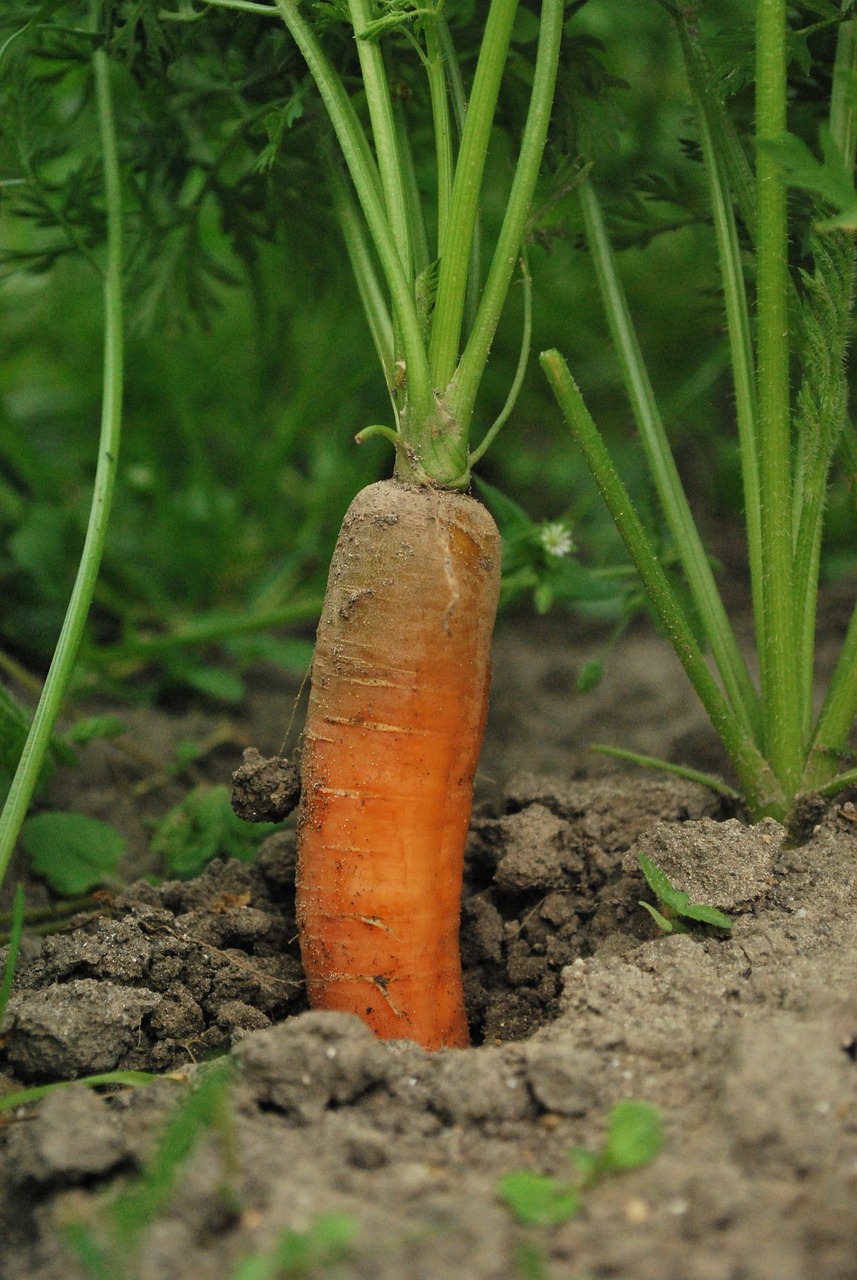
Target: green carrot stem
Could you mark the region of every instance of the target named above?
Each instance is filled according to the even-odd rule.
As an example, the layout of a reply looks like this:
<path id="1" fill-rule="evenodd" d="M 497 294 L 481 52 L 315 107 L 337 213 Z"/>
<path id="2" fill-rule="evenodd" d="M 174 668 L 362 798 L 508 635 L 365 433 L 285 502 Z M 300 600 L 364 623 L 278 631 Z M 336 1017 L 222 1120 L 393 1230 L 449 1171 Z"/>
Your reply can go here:
<path id="1" fill-rule="evenodd" d="M 730 707 L 708 668 L 689 623 L 667 579 L 610 456 L 561 355 L 556 350 L 542 353 L 541 363 L 560 406 L 639 574 L 649 599 L 731 759 L 750 807 L 757 814 L 781 814 L 786 806 L 783 791 L 763 756 Z"/>
<path id="2" fill-rule="evenodd" d="M 335 132 L 354 186 L 391 295 L 394 316 L 401 336 L 407 367 L 409 404 L 413 417 L 422 422 L 433 421 L 435 403 L 420 324 L 411 290 L 386 213 L 378 169 L 359 119 L 339 77 L 320 45 L 310 25 L 299 11 L 295 0 L 276 0 L 277 9 L 299 48 L 318 88 Z"/>
<path id="3" fill-rule="evenodd" d="M 733 199 L 753 236 L 755 232 L 755 195 L 746 158 L 715 86 L 712 73 L 698 39 L 689 32 L 685 15 L 677 15 L 676 19 L 696 112 L 709 186 L 726 311 L 741 460 L 744 505 L 755 619 L 760 622 L 763 612 L 762 597 L 761 523 L 755 362 L 748 304 Z M 761 741 L 760 729 L 757 723 L 756 738 Z"/>
<path id="4" fill-rule="evenodd" d="M 375 349 L 392 397 L 394 386 L 395 363 L 393 329 L 388 305 L 376 269 L 376 262 L 366 236 L 365 225 L 359 214 L 352 193 L 334 157 L 328 154 L 328 179 L 335 211 L 342 233 Z"/>
<path id="5" fill-rule="evenodd" d="M 367 103 L 387 219 L 392 232 L 405 278 L 410 281 L 414 278 L 409 224 L 403 196 L 404 188 L 402 168 L 389 85 L 381 49 L 378 42 L 359 38 L 372 17 L 369 0 L 348 0 L 352 24 L 354 28 L 364 90 Z"/>
<path id="6" fill-rule="evenodd" d="M 459 142 L 463 134 L 467 108 L 466 93 L 459 63 L 448 24 L 442 13 L 437 13 L 437 29 L 450 98 L 452 114 Z M 481 290 L 481 244 L 482 240 L 481 219 L 478 212 L 473 231 L 470 266 L 465 307 L 465 321 L 471 328 L 478 307 Z M 438 257 L 444 238 L 438 237 Z M 450 202 L 453 176 L 451 172 L 450 177 Z"/>
<path id="7" fill-rule="evenodd" d="M 458 364 L 461 332 L 467 287 L 467 280 L 482 181 L 497 100 L 519 0 L 491 0 L 470 97 L 454 177 L 446 234 L 440 246 L 440 269 L 429 353 L 432 382 L 439 390 L 447 387 Z"/>
<path id="8" fill-rule="evenodd" d="M 817 721 L 802 787 L 811 791 L 818 783 L 826 780 L 835 772 L 857 714 L 857 605 L 855 607 Z"/>
<path id="9" fill-rule="evenodd" d="M 438 258 L 447 233 L 454 169 L 452 137 L 450 117 L 448 84 L 438 24 L 437 20 L 426 22 L 425 32 L 426 48 L 426 68 L 430 92 L 435 146 L 438 193 L 438 226 L 437 230 Z"/>
<path id="10" fill-rule="evenodd" d="M 479 444 L 470 454 L 469 461 L 471 467 L 483 457 L 501 429 L 506 423 L 514 410 L 526 373 L 531 348 L 532 330 L 532 281 L 525 252 L 521 258 L 521 281 L 523 288 L 524 308 L 521 344 L 518 362 L 511 386 L 505 402 L 500 412 L 483 437 Z"/>
<path id="11" fill-rule="evenodd" d="M 682 485 L 648 374 L 604 222 L 599 200 L 590 181 L 581 187 L 579 197 L 584 217 L 588 247 L 594 264 L 613 341 L 620 360 L 625 385 L 660 502 L 732 708 L 748 732 L 759 742 L 762 726 L 760 704 L 721 599 L 708 558 Z"/>
<path id="12" fill-rule="evenodd" d="M 857 100 L 854 95 L 857 82 L 857 20 L 852 17 L 840 24 L 838 34 L 832 86 L 829 123 L 832 137 L 844 158 L 847 172 L 853 173 L 857 148 Z M 842 0 L 843 11 L 851 6 L 851 0 Z"/>
<path id="13" fill-rule="evenodd" d="M 680 40 L 689 82 L 697 109 L 704 113 L 706 130 L 710 136 L 713 149 L 720 159 L 734 201 L 751 241 L 756 241 L 756 197 L 753 174 L 738 133 L 725 108 L 712 66 L 696 31 L 690 28 L 687 11 L 660 0 L 662 6 L 668 10 L 674 18 Z"/>
<path id="14" fill-rule="evenodd" d="M 412 271 L 415 279 L 428 268 L 432 260 L 429 243 L 424 207 L 424 202 L 419 186 L 412 148 L 402 104 L 397 102 L 394 113 L 402 176 L 402 197 L 412 250 Z"/>
<path id="15" fill-rule="evenodd" d="M 469 339 L 446 398 L 447 407 L 466 432 L 471 420 L 478 391 L 507 294 L 523 237 L 543 154 L 553 101 L 563 31 L 564 7 L 562 0 L 543 0 L 533 83 L 527 117 L 513 180 L 488 276 Z"/>
<path id="16" fill-rule="evenodd" d="M 123 241 L 121 184 L 108 59 L 102 48 L 94 53 L 92 59 L 103 161 L 107 228 L 107 252 L 104 285 L 105 328 L 104 333 L 102 413 L 98 455 L 89 520 L 79 567 L 58 642 L 26 742 L 0 818 L 0 883 L 4 878 L 14 846 L 38 779 L 81 642 L 101 562 L 111 506 L 120 445 L 123 387 L 123 306 L 122 287 Z"/>
<path id="17" fill-rule="evenodd" d="M 792 496 L 789 377 L 789 347 L 786 183 L 774 150 L 763 144 L 779 140 L 786 130 L 786 0 L 757 0 L 756 125 L 757 154 L 757 270 L 759 470 L 761 525 L 761 582 L 754 587 L 762 603 L 761 650 L 762 695 L 766 718 L 766 754 L 786 793 L 794 794 L 799 783 L 803 754 L 802 725 L 804 718 L 801 703 L 804 687 L 796 646 L 791 522 Z"/>

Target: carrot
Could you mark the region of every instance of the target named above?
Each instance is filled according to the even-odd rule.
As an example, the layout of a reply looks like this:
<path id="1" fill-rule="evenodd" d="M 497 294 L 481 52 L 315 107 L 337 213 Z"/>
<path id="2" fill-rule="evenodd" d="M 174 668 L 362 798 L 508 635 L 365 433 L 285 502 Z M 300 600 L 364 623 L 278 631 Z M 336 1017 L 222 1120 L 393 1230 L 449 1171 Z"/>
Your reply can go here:
<path id="1" fill-rule="evenodd" d="M 369 486 L 357 495 L 346 515 L 333 558 L 317 639 L 302 759 L 302 796 L 298 830 L 298 919 L 302 956 L 312 1007 L 357 1013 L 381 1038 L 412 1039 L 429 1049 L 469 1044 L 458 939 L 464 849 L 472 805 L 472 787 L 486 718 L 491 638 L 499 591 L 500 551 L 498 530 L 486 509 L 464 494 L 390 480 Z"/>

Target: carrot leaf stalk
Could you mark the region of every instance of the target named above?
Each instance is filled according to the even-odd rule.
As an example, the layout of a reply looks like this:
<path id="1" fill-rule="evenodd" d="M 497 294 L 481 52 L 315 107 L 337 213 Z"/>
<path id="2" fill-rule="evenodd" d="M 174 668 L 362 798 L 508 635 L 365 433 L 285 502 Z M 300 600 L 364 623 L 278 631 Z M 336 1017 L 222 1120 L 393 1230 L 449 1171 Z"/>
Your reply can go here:
<path id="1" fill-rule="evenodd" d="M 77 574 L 61 631 L 39 702 L 0 819 L 0 883 L 4 878 L 22 823 L 37 783 L 78 652 L 93 595 L 104 548 L 118 462 L 123 398 L 123 224 L 121 183 L 108 55 L 100 47 L 91 56 L 103 159 L 107 233 L 107 253 L 103 281 L 105 327 L 104 334 L 102 414 L 96 469 L 88 525 Z"/>
<path id="2" fill-rule="evenodd" d="M 580 191 L 584 223 L 611 330 L 652 480 L 713 659 L 714 673 L 705 661 L 686 608 L 671 587 L 576 384 L 557 351 L 544 352 L 541 364 L 637 569 L 650 600 L 729 755 L 751 815 L 799 820 L 801 797 L 809 793 L 829 795 L 851 783 L 857 771 L 849 767 L 848 737 L 857 715 L 857 613 L 855 609 L 820 712 L 814 706 L 814 648 L 825 495 L 839 444 L 848 458 L 846 357 L 853 323 L 855 256 L 850 180 L 846 181 L 842 215 L 830 218 L 829 189 L 820 189 L 812 156 L 790 171 L 788 158 L 807 149 L 787 132 L 788 29 L 786 0 L 756 0 L 755 176 L 751 175 L 696 33 L 680 8 L 661 0 L 676 22 L 696 112 L 710 192 L 732 360 L 759 677 L 758 692 L 726 614 L 678 476 L 634 329 L 595 190 L 588 182 Z M 828 136 L 845 173 L 853 173 L 857 141 L 852 86 L 857 62 L 854 20 L 847 11 L 839 27 Z M 822 196 L 804 233 L 814 268 L 789 278 L 788 181 Z M 755 318 L 752 326 L 737 227 L 740 218 L 755 256 Z M 798 364 L 803 373 L 793 404 L 789 378 Z M 795 334 L 790 332 L 790 315 L 801 318 Z"/>

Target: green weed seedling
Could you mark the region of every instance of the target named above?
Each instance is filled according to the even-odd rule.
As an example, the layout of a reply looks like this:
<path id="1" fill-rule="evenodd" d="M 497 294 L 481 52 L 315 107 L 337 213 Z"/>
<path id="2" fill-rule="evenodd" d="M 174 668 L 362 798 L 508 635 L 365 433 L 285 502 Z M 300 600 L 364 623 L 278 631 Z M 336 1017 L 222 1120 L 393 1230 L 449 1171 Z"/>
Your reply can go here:
<path id="1" fill-rule="evenodd" d="M 352 1247 L 358 1225 L 351 1216 L 344 1214 L 326 1214 L 319 1216 L 304 1232 L 288 1229 L 283 1231 L 270 1253 L 249 1255 L 238 1264 L 232 1275 L 232 1280 L 306 1280 L 322 1274 L 336 1274 L 337 1265 L 346 1259 Z"/>
<path id="2" fill-rule="evenodd" d="M 213 1131 L 219 1135 L 224 1168 L 223 1197 L 228 1206 L 233 1198 L 230 1182 L 234 1161 L 233 1157 L 228 1092 L 232 1072 L 224 1059 L 206 1069 L 167 1122 L 143 1171 L 92 1217 L 71 1222 L 65 1227 L 65 1238 L 78 1263 L 90 1280 L 134 1280 L 142 1237 L 168 1205 L 190 1156 L 206 1134 Z"/>
<path id="3" fill-rule="evenodd" d="M 584 1148 L 573 1148 L 569 1154 L 576 1169 L 576 1177 L 563 1179 L 528 1171 L 515 1171 L 503 1176 L 498 1187 L 498 1194 L 521 1224 L 528 1226 L 549 1226 L 561 1224 L 576 1216 L 580 1208 L 582 1193 L 592 1188 L 606 1176 L 644 1166 L 655 1158 L 663 1143 L 662 1121 L 657 1109 L 643 1102 L 629 1099 L 618 1102 L 611 1111 L 604 1143 L 597 1153 Z"/>
<path id="4" fill-rule="evenodd" d="M 158 822 L 152 840 L 152 851 L 161 858 L 166 876 L 183 879 L 197 876 L 213 857 L 222 854 L 244 861 L 252 861 L 262 839 L 279 828 L 275 823 L 248 824 L 236 816 L 231 806 L 229 789 L 225 785 L 203 786 L 194 789 Z"/>
<path id="5" fill-rule="evenodd" d="M 718 909 L 705 905 L 690 902 L 688 894 L 674 888 L 666 874 L 644 854 L 639 854 L 639 862 L 649 886 L 657 898 L 660 910 L 641 900 L 638 904 L 648 911 L 660 929 L 665 933 L 690 933 L 689 927 L 683 923 L 684 919 L 724 929 L 731 929 L 733 923 L 730 917 Z"/>

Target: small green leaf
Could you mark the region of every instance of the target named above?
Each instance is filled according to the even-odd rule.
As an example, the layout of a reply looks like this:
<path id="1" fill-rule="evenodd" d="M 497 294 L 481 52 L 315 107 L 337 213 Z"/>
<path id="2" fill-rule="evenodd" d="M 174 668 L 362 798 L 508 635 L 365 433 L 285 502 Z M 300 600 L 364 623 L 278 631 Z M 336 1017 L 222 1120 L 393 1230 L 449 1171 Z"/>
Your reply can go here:
<path id="1" fill-rule="evenodd" d="M 244 697 L 245 691 L 244 683 L 238 675 L 222 668 L 187 662 L 181 662 L 170 672 L 185 684 L 213 700 L 230 703 L 237 703 Z"/>
<path id="2" fill-rule="evenodd" d="M 539 615 L 544 615 L 549 612 L 553 602 L 554 595 L 552 586 L 546 582 L 539 583 L 534 592 L 534 602 L 536 610 Z"/>
<path id="3" fill-rule="evenodd" d="M 46 880 L 52 890 L 63 896 L 72 897 L 83 895 L 112 877 L 125 850 L 125 839 L 116 829 L 94 818 L 75 813 L 49 812 L 30 817 L 22 826 L 21 839 L 33 871 Z"/>
<path id="4" fill-rule="evenodd" d="M 86 717 L 73 724 L 62 736 L 65 740 L 79 746 L 85 745 L 92 741 L 99 739 L 107 739 L 119 736 L 127 731 L 126 723 L 117 716 L 103 715 Z"/>
<path id="5" fill-rule="evenodd" d="M 715 908 L 701 904 L 687 903 L 682 912 L 683 917 L 720 928 L 729 929 L 734 925 L 732 919 L 726 914 Z"/>
<path id="6" fill-rule="evenodd" d="M 569 1157 L 576 1167 L 583 1183 L 588 1183 L 597 1175 L 600 1165 L 599 1157 L 585 1147 L 574 1147 L 569 1153 Z"/>
<path id="7" fill-rule="evenodd" d="M 232 810 L 229 789 L 224 785 L 211 787 L 202 785 L 196 788 L 158 822 L 152 841 L 152 851 L 162 858 L 165 875 L 188 879 L 199 874 L 208 862 L 217 855 L 226 855 L 245 861 L 252 860 L 265 836 L 277 829 L 276 824 L 262 823 L 251 825 L 238 818 Z"/>
<path id="8" fill-rule="evenodd" d="M 642 852 L 639 856 L 639 863 L 650 888 L 661 903 L 672 906 L 676 892 L 665 873 L 650 859 Z"/>
<path id="9" fill-rule="evenodd" d="M 598 686 L 602 682 L 604 671 L 603 664 L 600 659 L 592 659 L 585 662 L 578 672 L 574 687 L 578 693 L 586 693 Z"/>
<path id="10" fill-rule="evenodd" d="M 575 1189 L 550 1177 L 527 1171 L 519 1171 L 504 1175 L 498 1186 L 498 1193 L 521 1223 L 528 1225 L 553 1225 L 565 1222 L 576 1215 L 579 1210 L 579 1196 Z"/>
<path id="11" fill-rule="evenodd" d="M 657 1109 L 647 1103 L 628 1099 L 615 1104 L 610 1114 L 607 1136 L 601 1162 L 603 1168 L 617 1171 L 633 1169 L 650 1163 L 659 1152 L 663 1144 L 663 1127 L 660 1114 Z"/>
<path id="12" fill-rule="evenodd" d="M 641 900 L 638 905 L 648 911 L 660 929 L 665 933 L 685 933 L 689 932 L 688 928 L 679 921 L 669 919 L 663 915 L 653 906 Z"/>
<path id="13" fill-rule="evenodd" d="M 550 1280 L 543 1252 L 539 1244 L 531 1240 L 519 1240 L 515 1245 L 513 1256 L 519 1280 Z"/>
<path id="14" fill-rule="evenodd" d="M 726 929 L 733 927 L 729 916 L 717 909 L 706 905 L 691 903 L 687 893 L 676 889 L 671 883 L 665 873 L 644 854 L 639 854 L 639 862 L 649 885 L 663 907 L 682 917 Z M 665 932 L 687 932 L 673 920 L 667 920 L 649 905 L 641 902 Z"/>

